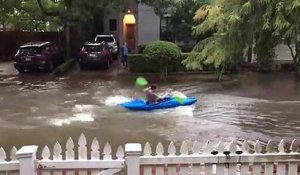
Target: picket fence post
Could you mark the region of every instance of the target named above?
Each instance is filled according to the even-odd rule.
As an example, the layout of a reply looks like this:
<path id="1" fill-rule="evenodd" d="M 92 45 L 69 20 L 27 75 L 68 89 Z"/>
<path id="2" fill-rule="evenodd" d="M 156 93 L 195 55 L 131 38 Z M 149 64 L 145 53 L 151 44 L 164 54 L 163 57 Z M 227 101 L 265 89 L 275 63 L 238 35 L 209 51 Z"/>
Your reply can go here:
<path id="1" fill-rule="evenodd" d="M 36 153 L 38 148 L 39 147 L 35 145 L 31 145 L 29 146 L 24 146 L 19 150 L 16 153 L 17 159 L 19 160 L 20 166 L 20 175 L 37 175 L 36 170 L 36 163 L 35 165 L 36 157 Z"/>
<path id="2" fill-rule="evenodd" d="M 142 148 L 141 144 L 135 143 L 127 143 L 129 144 L 125 144 L 125 153 L 126 157 L 127 173 L 129 175 L 139 175 L 140 173 L 140 157 L 142 152 Z"/>

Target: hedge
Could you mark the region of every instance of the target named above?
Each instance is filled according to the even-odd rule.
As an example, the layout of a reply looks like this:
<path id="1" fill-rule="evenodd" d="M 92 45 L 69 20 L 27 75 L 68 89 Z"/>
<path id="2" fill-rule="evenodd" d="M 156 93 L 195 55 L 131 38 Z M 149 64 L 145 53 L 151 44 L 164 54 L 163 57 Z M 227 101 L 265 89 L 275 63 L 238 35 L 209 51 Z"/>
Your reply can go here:
<path id="1" fill-rule="evenodd" d="M 150 59 L 148 58 L 143 54 L 130 54 L 129 57 L 129 62 L 130 72 L 137 73 L 157 73 L 160 71 L 158 66 L 157 65 L 159 64 L 157 60 Z M 188 72 L 186 71 L 192 72 L 194 71 L 189 70 L 185 69 L 187 68 L 180 62 L 188 57 L 188 56 L 193 53 L 182 53 L 180 57 L 176 59 L 170 59 L 168 66 L 168 72 Z M 213 65 L 207 65 L 203 67 L 203 71 L 213 71 L 214 69 Z"/>

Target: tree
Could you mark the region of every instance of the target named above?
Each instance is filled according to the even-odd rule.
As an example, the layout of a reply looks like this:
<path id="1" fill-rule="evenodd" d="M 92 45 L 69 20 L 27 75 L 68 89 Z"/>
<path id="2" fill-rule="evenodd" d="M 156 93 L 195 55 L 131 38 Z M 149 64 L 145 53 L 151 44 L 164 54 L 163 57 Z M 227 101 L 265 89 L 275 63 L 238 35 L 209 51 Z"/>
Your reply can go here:
<path id="1" fill-rule="evenodd" d="M 201 7 L 197 12 L 194 18 L 199 23 L 194 30 L 194 34 L 198 36 L 207 32 L 212 32 L 213 34 L 201 41 L 194 47 L 194 51 L 198 53 L 191 56 L 183 62 L 190 69 L 201 69 L 204 64 L 213 64 L 218 72 L 219 80 L 227 64 L 237 64 L 244 57 L 253 51 L 258 57 L 259 68 L 262 69 L 267 66 L 268 61 L 274 57 L 274 47 L 281 41 L 288 45 L 300 76 L 300 21 L 298 17 L 300 14 L 300 0 L 263 0 L 259 1 L 249 0 L 216 0 L 213 4 Z"/>
<path id="2" fill-rule="evenodd" d="M 14 9 L 19 6 L 20 6 L 20 5 L 19 1 L 15 0 L 0 0 L 0 25 L 2 25 L 3 30 L 6 30 L 7 26 L 8 25 L 9 25 L 11 18 L 14 14 Z"/>
<path id="3" fill-rule="evenodd" d="M 104 25 L 103 20 L 105 19 L 106 15 L 110 13 L 113 8 L 119 10 L 122 5 L 126 4 L 127 0 L 120 0 L 116 1 L 106 0 L 88 0 L 84 1 L 80 0 L 36 0 L 43 15 L 50 17 L 58 17 L 61 21 L 65 29 L 66 33 L 66 39 L 67 57 L 69 57 L 70 33 L 70 28 L 82 29 L 93 34 L 98 33 L 103 33 L 103 29 Z M 45 6 L 50 1 L 57 6 Z"/>
<path id="4" fill-rule="evenodd" d="M 196 27 L 194 31 L 194 35 L 201 35 L 212 32 L 213 34 L 202 40 L 194 47 L 194 51 L 199 53 L 197 54 L 193 54 L 186 59 L 183 63 L 185 64 L 188 69 L 202 69 L 204 64 L 213 64 L 217 72 L 218 79 L 220 80 L 223 72 L 228 64 L 238 62 L 243 54 L 248 42 L 244 36 L 247 31 L 245 30 L 238 30 L 242 27 L 245 27 L 244 21 L 241 18 L 239 9 L 244 8 L 241 3 L 235 0 L 216 0 L 214 4 L 202 6 L 196 13 L 194 19 L 200 23 Z"/>
<path id="5" fill-rule="evenodd" d="M 264 0 L 261 4 L 267 7 L 266 13 L 264 14 L 265 20 L 265 24 L 264 28 L 274 30 L 273 35 L 283 40 L 284 44 L 286 44 L 290 50 L 291 55 L 294 61 L 295 68 L 297 71 L 298 76 L 300 76 L 300 18 L 299 20 L 300 12 L 300 0 L 280 0 L 270 1 Z M 274 15 L 270 15 L 271 12 Z"/>
<path id="6" fill-rule="evenodd" d="M 172 6 L 172 11 L 170 11 L 170 20 L 169 27 L 171 31 L 172 37 L 174 41 L 181 41 L 188 42 L 192 40 L 193 40 L 192 32 L 193 28 L 196 24 L 194 20 L 193 19 L 193 15 L 194 17 L 196 11 L 203 5 L 208 3 L 208 1 L 206 0 L 181 0 L 174 4 L 173 8 Z"/>

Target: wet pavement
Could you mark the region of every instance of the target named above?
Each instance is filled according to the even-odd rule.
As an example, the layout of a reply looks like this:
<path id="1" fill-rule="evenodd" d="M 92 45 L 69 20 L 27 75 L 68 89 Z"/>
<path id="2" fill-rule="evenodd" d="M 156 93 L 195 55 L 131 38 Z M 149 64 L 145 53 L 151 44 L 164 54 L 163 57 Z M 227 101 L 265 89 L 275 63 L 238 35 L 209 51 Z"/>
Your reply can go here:
<path id="1" fill-rule="evenodd" d="M 230 80 L 222 83 L 211 81 L 204 81 L 202 76 L 197 75 L 185 76 L 172 76 L 165 82 L 159 82 L 156 78 L 148 77 L 151 82 L 158 83 L 162 89 L 170 88 L 198 98 L 197 104 L 193 106 L 149 112 L 134 112 L 121 108 L 116 104 L 135 98 L 142 98 L 144 95 L 141 89 L 135 86 L 134 82 L 136 77 L 116 76 L 122 70 L 116 62 L 112 71 L 80 71 L 76 68 L 68 74 L 60 77 L 51 76 L 45 73 L 39 74 L 26 74 L 20 75 L 13 70 L 0 76 L 0 145 L 7 148 L 13 145 L 19 147 L 26 144 L 36 144 L 40 146 L 48 145 L 51 147 L 57 140 L 64 144 L 69 136 L 73 137 L 76 142 L 81 132 L 87 136 L 89 145 L 93 137 L 97 137 L 102 146 L 108 140 L 115 148 L 120 144 L 131 142 L 138 142 L 143 143 L 149 141 L 155 144 L 159 141 L 165 142 L 172 141 L 179 142 L 184 140 L 215 141 L 221 140 L 228 141 L 234 138 L 241 140 L 246 139 L 253 141 L 259 139 L 264 142 L 271 138 L 277 141 L 283 138 L 290 142 L 294 137 L 300 139 L 300 82 L 295 79 L 292 73 L 272 74 L 245 73 L 230 76 Z"/>

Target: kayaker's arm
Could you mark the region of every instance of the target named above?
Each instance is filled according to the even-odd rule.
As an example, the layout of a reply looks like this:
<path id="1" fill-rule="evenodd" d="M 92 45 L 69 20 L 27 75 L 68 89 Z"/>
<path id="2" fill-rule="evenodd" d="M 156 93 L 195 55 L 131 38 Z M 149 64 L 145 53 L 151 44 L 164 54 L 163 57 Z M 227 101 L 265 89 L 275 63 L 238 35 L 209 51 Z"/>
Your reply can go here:
<path id="1" fill-rule="evenodd" d="M 151 88 L 150 87 L 146 87 L 148 88 L 143 89 L 143 91 L 147 91 Z"/>

